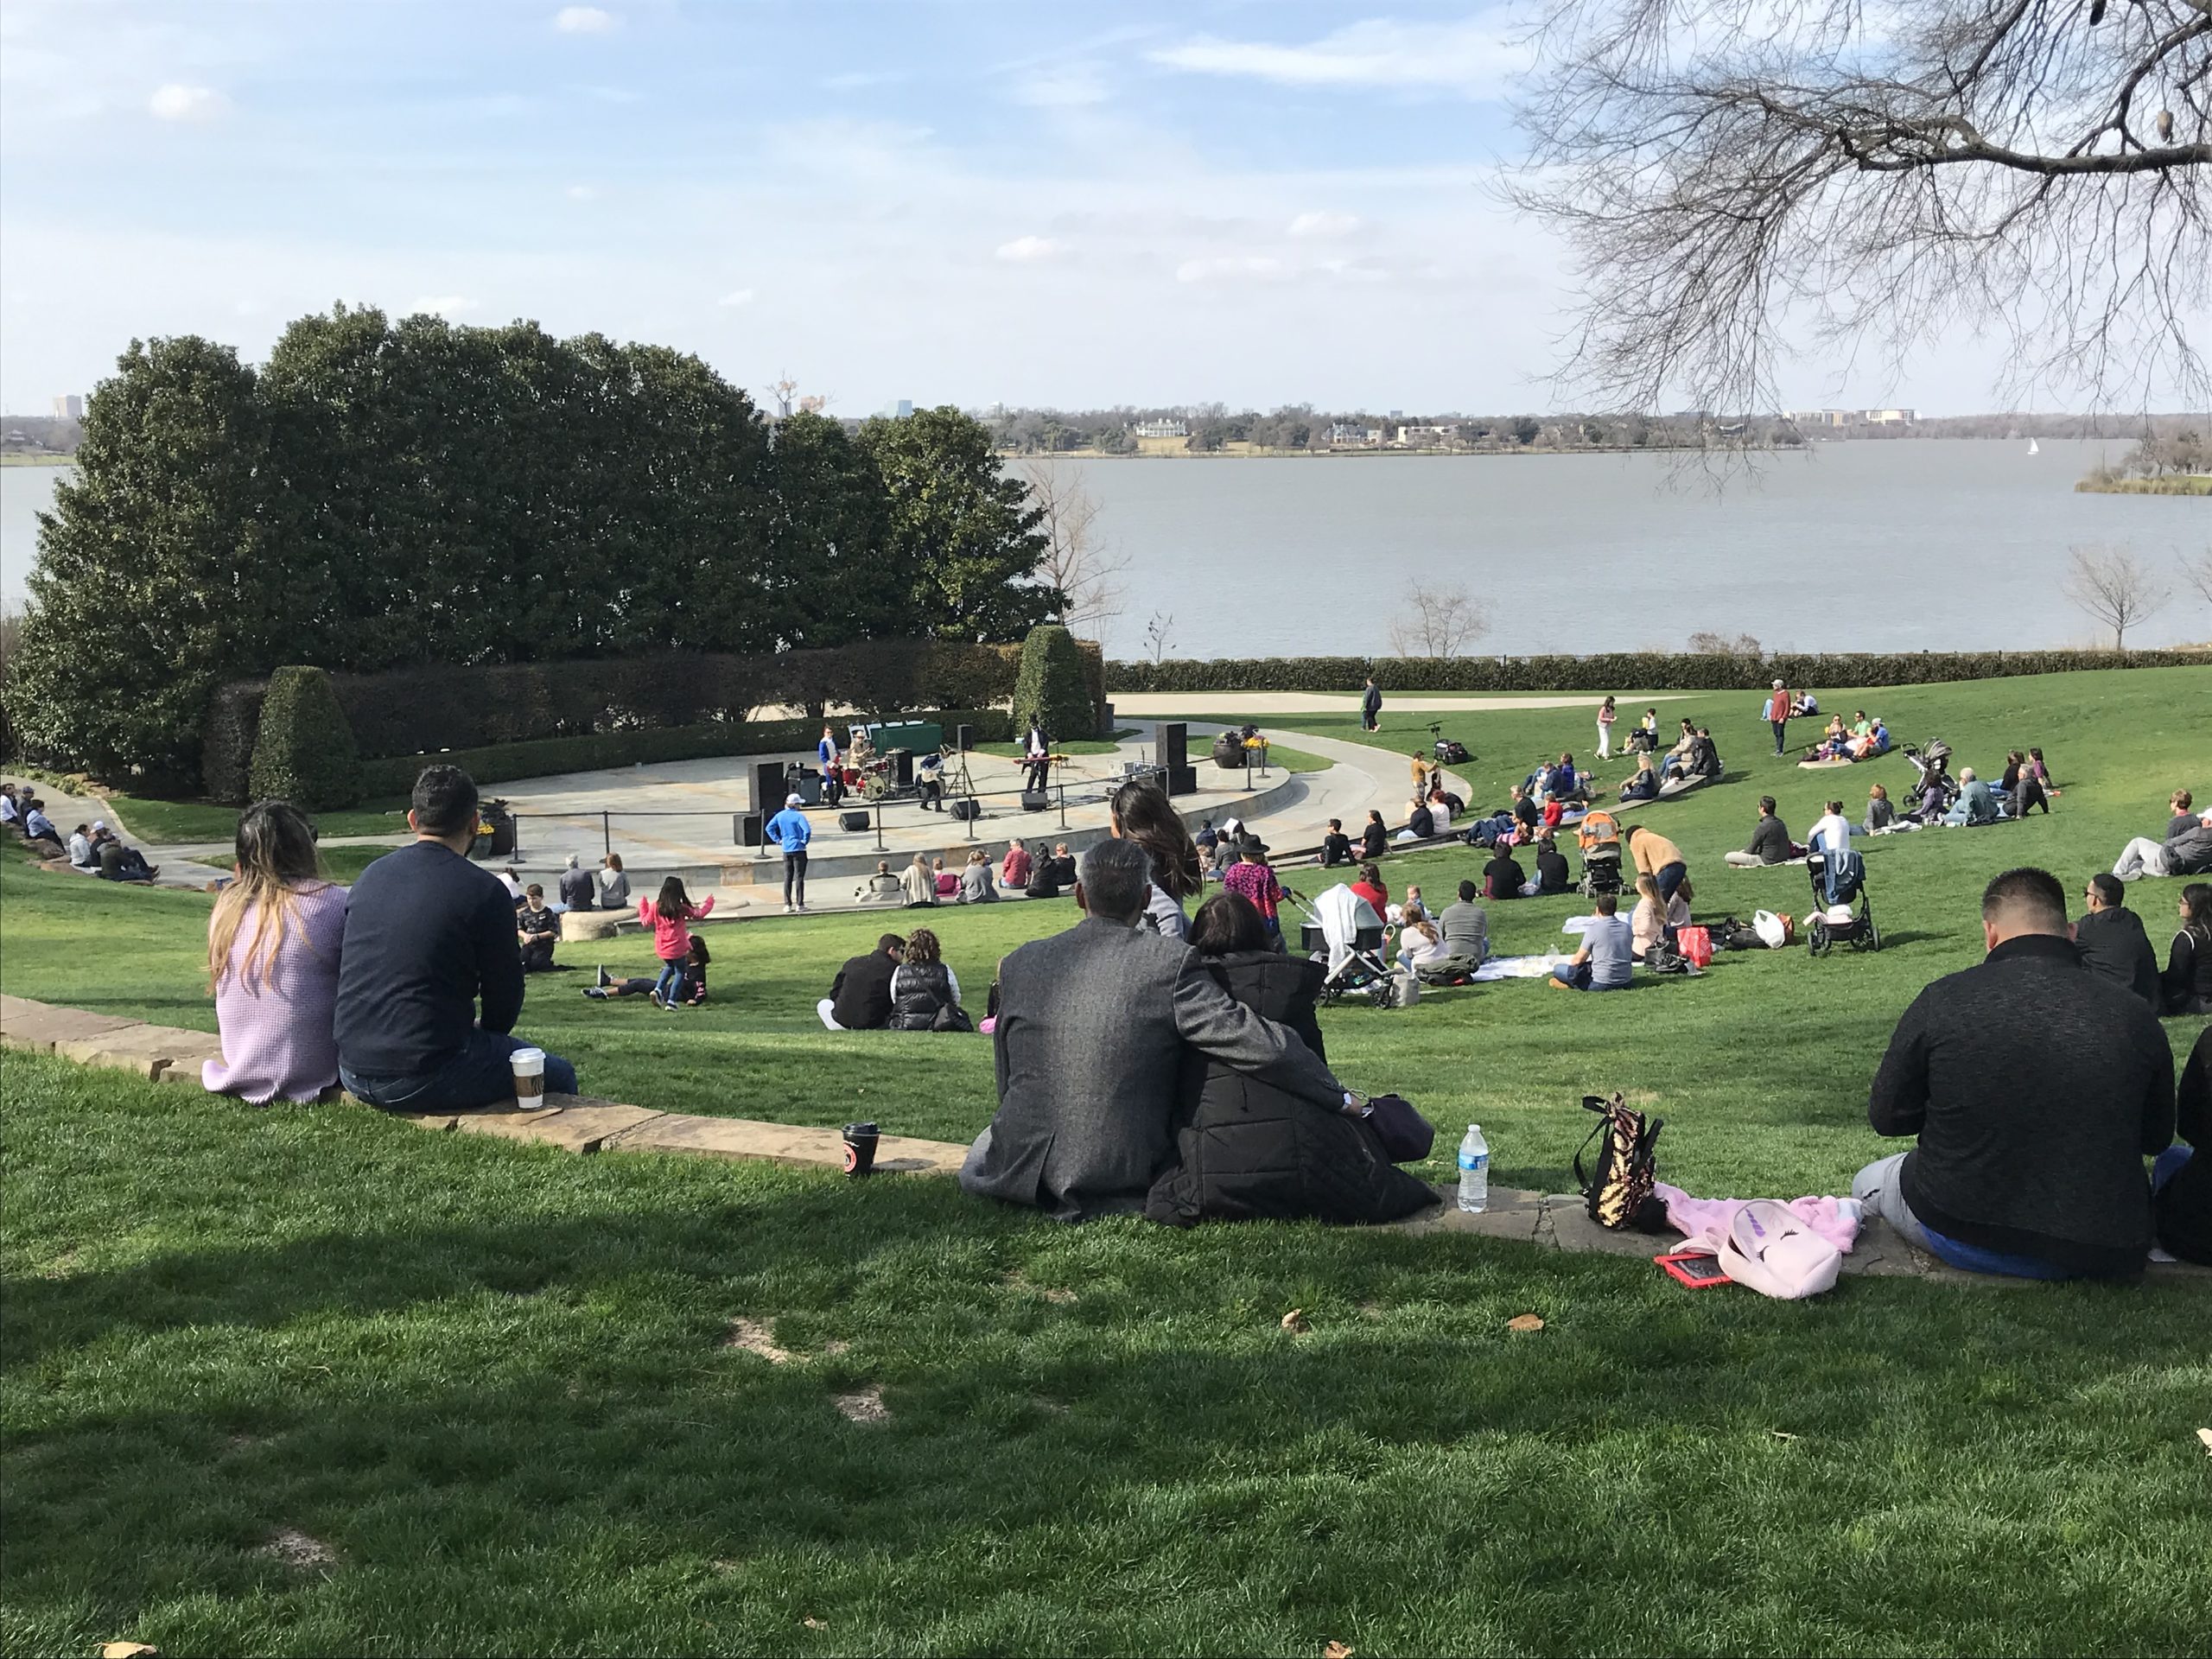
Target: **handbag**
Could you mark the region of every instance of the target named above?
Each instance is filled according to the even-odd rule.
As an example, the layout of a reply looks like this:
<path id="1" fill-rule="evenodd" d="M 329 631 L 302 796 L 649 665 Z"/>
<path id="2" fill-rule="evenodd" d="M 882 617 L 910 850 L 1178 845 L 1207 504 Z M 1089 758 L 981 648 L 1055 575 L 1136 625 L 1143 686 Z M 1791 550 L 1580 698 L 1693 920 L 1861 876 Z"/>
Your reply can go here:
<path id="1" fill-rule="evenodd" d="M 1394 1093 L 1370 1097 L 1360 1118 L 1371 1129 L 1392 1163 L 1412 1163 L 1427 1158 L 1434 1144 L 1434 1127 L 1409 1103 Z"/>
<path id="2" fill-rule="evenodd" d="M 1704 925 L 1688 925 L 1676 929 L 1676 949 L 1696 968 L 1701 969 L 1710 965 L 1714 955 L 1714 944 L 1711 931 Z"/>
<path id="3" fill-rule="evenodd" d="M 1611 1230 L 1669 1231 L 1664 1205 L 1656 1196 L 1656 1142 L 1663 1126 L 1663 1119 L 1646 1120 L 1643 1114 L 1627 1107 L 1621 1093 L 1608 1097 L 1584 1096 L 1582 1107 L 1599 1115 L 1599 1121 L 1573 1156 L 1573 1166 L 1591 1218 Z M 1594 1175 L 1585 1174 L 1584 1156 L 1592 1141 L 1599 1141 Z"/>
<path id="4" fill-rule="evenodd" d="M 930 1028 L 934 1033 L 972 1033 L 976 1027 L 964 1009 L 957 1005 L 947 1003 L 939 1008 Z"/>
<path id="5" fill-rule="evenodd" d="M 1787 1207 L 1772 1200 L 1760 1199 L 1748 1202 L 1736 1213 L 1717 1253 L 1717 1266 L 1731 1280 L 1777 1300 L 1801 1300 L 1824 1293 L 1834 1286 L 1841 1268 L 1841 1255 L 1835 1246 L 1813 1231 Z"/>

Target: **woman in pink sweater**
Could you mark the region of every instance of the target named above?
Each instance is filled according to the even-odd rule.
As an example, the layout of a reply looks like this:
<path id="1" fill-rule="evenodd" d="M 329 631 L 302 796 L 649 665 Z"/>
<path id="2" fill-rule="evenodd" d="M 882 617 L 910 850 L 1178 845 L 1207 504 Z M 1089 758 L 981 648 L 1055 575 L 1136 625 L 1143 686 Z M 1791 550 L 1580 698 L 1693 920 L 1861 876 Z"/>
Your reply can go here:
<path id="1" fill-rule="evenodd" d="M 208 1091 L 234 1095 L 257 1105 L 278 1098 L 311 1102 L 338 1083 L 334 1011 L 348 894 L 345 889 L 322 878 L 311 825 L 303 815 L 287 803 L 255 804 L 241 816 L 236 835 L 234 877 L 213 907 L 209 931 L 209 965 L 223 1057 L 203 1064 L 203 1084 Z"/>
<path id="2" fill-rule="evenodd" d="M 663 965 L 652 995 L 656 1004 L 671 1011 L 681 1001 L 685 965 L 691 943 L 689 924 L 711 914 L 715 902 L 711 894 L 696 906 L 690 902 L 681 878 L 672 875 L 665 878 L 657 898 L 640 899 L 637 911 L 641 924 L 655 929 L 655 954 Z"/>

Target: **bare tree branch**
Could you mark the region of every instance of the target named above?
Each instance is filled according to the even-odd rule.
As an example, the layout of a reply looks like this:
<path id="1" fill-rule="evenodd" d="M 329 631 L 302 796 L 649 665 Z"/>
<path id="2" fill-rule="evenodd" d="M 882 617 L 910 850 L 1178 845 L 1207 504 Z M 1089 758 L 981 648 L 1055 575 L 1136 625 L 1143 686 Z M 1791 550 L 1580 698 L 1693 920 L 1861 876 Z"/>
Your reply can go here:
<path id="1" fill-rule="evenodd" d="M 1046 460 L 1029 460 L 1020 467 L 1033 505 L 1044 513 L 1037 530 L 1046 537 L 1046 548 L 1034 575 L 1041 582 L 1057 588 L 1065 600 L 1059 620 L 1073 632 L 1096 633 L 1098 624 L 1120 613 L 1122 591 L 1115 579 L 1127 568 L 1127 556 L 1113 551 L 1097 531 L 1098 508 L 1073 466 Z"/>
<path id="2" fill-rule="evenodd" d="M 1409 582 L 1401 601 L 1401 613 L 1389 625 L 1388 637 L 1391 651 L 1398 657 L 1440 659 L 1461 656 L 1467 646 L 1488 631 L 1488 614 L 1462 585 L 1427 588 L 1417 581 Z"/>
<path id="3" fill-rule="evenodd" d="M 1880 346 L 1892 360 L 1955 328 L 2007 330 L 2014 345 L 2006 387 L 2079 390 L 2100 404 L 2143 409 L 2168 395 L 2195 404 L 2211 383 L 2196 340 L 2212 292 L 2212 0 L 1551 0 L 1530 39 L 1539 63 L 1520 110 L 1532 157 L 1507 194 L 1567 238 L 1582 276 L 1563 378 L 1609 410 L 1689 405 L 1738 415 L 1776 407 L 1776 365 L 1791 345 Z"/>
<path id="4" fill-rule="evenodd" d="M 2163 607 L 2171 593 L 2126 549 L 2078 545 L 2071 550 L 2069 575 L 2062 582 L 2062 591 L 2078 608 L 2114 630 L 2113 649 L 2125 650 L 2125 632 Z"/>

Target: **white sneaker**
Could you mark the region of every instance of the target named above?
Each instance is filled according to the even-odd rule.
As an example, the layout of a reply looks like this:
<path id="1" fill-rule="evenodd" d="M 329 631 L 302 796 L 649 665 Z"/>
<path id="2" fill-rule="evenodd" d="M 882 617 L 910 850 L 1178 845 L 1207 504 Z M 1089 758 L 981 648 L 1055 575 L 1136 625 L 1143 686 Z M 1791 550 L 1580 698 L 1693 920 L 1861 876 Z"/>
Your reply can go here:
<path id="1" fill-rule="evenodd" d="M 783 914 L 789 915 L 797 913 L 795 906 L 786 903 L 783 907 Z"/>

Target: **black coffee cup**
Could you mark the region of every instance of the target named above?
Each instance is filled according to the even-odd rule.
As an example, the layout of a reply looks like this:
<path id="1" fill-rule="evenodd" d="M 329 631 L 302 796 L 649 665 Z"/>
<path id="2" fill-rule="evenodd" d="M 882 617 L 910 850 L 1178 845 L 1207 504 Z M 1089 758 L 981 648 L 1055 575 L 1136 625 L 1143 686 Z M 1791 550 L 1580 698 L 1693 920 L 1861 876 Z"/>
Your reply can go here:
<path id="1" fill-rule="evenodd" d="M 848 1123 L 842 1129 L 845 1171 L 849 1177 L 865 1177 L 873 1171 L 879 1138 L 878 1126 L 873 1122 Z"/>

